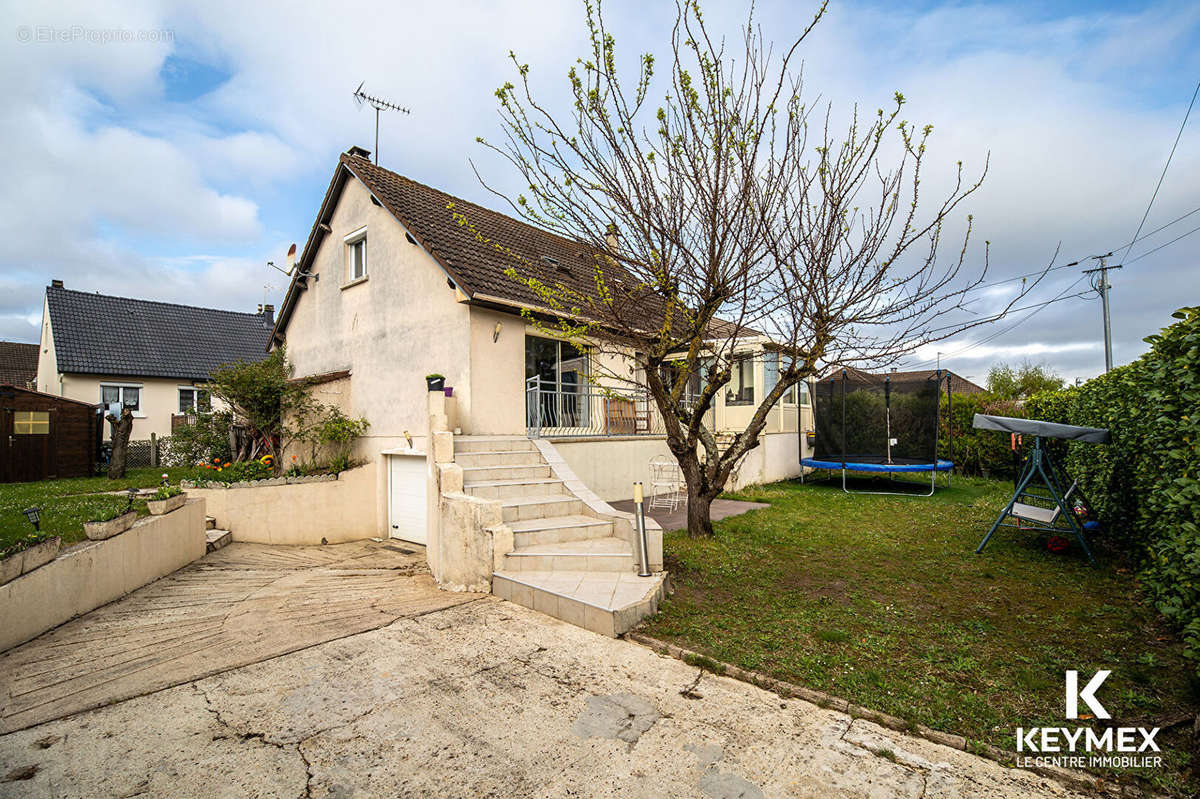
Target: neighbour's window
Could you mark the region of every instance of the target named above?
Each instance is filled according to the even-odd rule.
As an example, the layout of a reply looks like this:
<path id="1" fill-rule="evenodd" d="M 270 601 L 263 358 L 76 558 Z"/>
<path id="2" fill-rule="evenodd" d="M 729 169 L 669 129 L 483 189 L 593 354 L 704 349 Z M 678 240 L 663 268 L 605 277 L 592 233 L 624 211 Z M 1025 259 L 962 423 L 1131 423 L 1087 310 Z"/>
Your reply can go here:
<path id="1" fill-rule="evenodd" d="M 346 240 L 347 250 L 347 281 L 359 280 L 367 275 L 367 239 L 365 231 L 354 234 Z"/>
<path id="2" fill-rule="evenodd" d="M 725 402 L 727 406 L 754 404 L 754 360 L 748 356 L 734 360 L 732 371 L 732 379 L 726 390 Z"/>
<path id="3" fill-rule="evenodd" d="M 106 407 L 114 403 L 118 403 L 134 412 L 140 412 L 140 387 L 135 386 L 101 385 L 101 401 Z"/>
<path id="4" fill-rule="evenodd" d="M 179 414 L 198 413 L 208 413 L 211 409 L 210 395 L 207 390 L 192 388 L 179 388 Z"/>
<path id="5" fill-rule="evenodd" d="M 49 434 L 49 411 L 15 411 L 13 419 L 14 428 L 13 432 L 17 435 Z"/>

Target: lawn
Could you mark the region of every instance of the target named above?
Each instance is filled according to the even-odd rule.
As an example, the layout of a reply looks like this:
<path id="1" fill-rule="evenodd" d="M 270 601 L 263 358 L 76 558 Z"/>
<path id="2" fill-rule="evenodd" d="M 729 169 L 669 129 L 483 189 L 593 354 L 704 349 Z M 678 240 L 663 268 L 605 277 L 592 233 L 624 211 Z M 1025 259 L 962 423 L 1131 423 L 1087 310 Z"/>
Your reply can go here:
<path id="1" fill-rule="evenodd" d="M 0 484 L 0 549 L 33 531 L 23 512 L 27 507 L 41 507 L 41 529 L 48 534 L 62 536 L 64 546 L 84 539 L 83 523 L 100 517 L 102 513 L 126 507 L 127 497 L 102 494 L 131 488 L 149 488 L 160 484 L 162 474 L 167 473 L 171 482 L 176 482 L 195 471 L 190 468 L 146 468 L 128 470 L 125 478 L 111 481 L 105 477 L 73 478 L 23 483 Z M 144 502 L 134 503 L 142 513 L 146 512 Z"/>
<path id="2" fill-rule="evenodd" d="M 771 507 L 718 522 L 713 540 L 694 540 L 680 530 L 666 534 L 664 554 L 677 591 L 642 631 L 727 662 L 809 687 L 928 726 L 1014 751 L 1016 727 L 1075 725 L 1064 720 L 1064 669 L 1078 669 L 1086 680 L 1096 668 L 1113 670 L 1098 695 L 1117 723 L 1163 720 L 1200 707 L 1200 686 L 1178 640 L 1151 606 L 1142 601 L 1134 575 L 1099 553 L 1101 567 L 1092 569 L 1078 552 L 1055 556 L 1033 535 L 1003 528 L 980 556 L 973 550 L 1008 496 L 1012 484 L 955 478 L 953 487 L 930 498 L 847 495 L 837 486 L 788 482 L 753 488 L 730 497 L 770 503 Z M 1200 789 L 1190 723 L 1160 733 L 1164 767 L 1121 776 L 1178 795 L 1195 796 Z"/>

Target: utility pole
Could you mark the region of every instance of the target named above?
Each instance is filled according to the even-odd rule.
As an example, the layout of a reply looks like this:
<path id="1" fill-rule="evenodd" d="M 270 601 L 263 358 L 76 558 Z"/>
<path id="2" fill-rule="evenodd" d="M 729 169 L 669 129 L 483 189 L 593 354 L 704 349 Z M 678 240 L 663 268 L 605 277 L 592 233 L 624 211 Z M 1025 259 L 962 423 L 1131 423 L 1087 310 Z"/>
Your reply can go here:
<path id="1" fill-rule="evenodd" d="M 1091 257 L 1100 262 L 1100 266 L 1083 272 L 1086 275 L 1098 274 L 1098 278 L 1092 278 L 1092 287 L 1100 293 L 1102 302 L 1103 330 L 1105 350 L 1105 373 L 1111 371 L 1113 364 L 1112 354 L 1109 291 L 1111 287 L 1107 274 L 1109 269 L 1121 269 L 1122 265 L 1108 265 L 1106 260 L 1114 254 L 1111 252 L 1104 255 Z"/>

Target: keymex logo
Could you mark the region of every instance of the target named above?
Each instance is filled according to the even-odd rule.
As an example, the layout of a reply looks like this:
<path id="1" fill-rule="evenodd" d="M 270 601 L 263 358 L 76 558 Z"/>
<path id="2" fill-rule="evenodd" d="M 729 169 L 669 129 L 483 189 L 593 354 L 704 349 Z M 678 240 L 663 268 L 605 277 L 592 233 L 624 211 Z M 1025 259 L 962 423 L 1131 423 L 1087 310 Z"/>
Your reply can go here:
<path id="1" fill-rule="evenodd" d="M 1016 748 L 1018 753 L 1030 753 L 1017 758 L 1018 767 L 1051 766 L 1071 768 L 1106 767 L 1136 768 L 1161 766 L 1162 756 L 1153 754 L 1161 751 L 1155 740 L 1160 728 L 1104 726 L 1097 729 L 1090 726 L 1063 727 L 1016 728 Z M 1097 670 L 1081 689 L 1078 670 L 1067 670 L 1065 674 L 1065 717 L 1069 720 L 1110 720 L 1111 716 L 1096 694 L 1111 674 L 1111 670 Z M 1080 716 L 1080 705 L 1087 707 L 1091 714 Z"/>

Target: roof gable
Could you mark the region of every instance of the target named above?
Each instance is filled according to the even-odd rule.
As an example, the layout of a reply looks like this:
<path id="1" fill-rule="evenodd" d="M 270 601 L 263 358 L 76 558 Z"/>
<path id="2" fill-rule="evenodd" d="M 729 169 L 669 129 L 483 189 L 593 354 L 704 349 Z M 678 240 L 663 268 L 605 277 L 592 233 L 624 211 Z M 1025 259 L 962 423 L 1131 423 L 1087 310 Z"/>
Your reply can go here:
<path id="1" fill-rule="evenodd" d="M 346 180 L 356 177 L 439 265 L 466 296 L 475 301 L 552 311 L 526 284 L 506 274 L 507 269 L 518 267 L 522 277 L 532 277 L 551 286 L 559 283 L 581 294 L 595 294 L 594 259 L 585 245 L 425 185 L 378 166 L 358 153 L 342 155 L 306 244 L 297 271 L 283 303 L 273 336 L 282 339 L 300 292 L 307 287 L 303 275 L 308 269 L 325 235 Z M 600 260 L 609 286 L 631 280 L 627 271 L 605 259 Z M 475 233 L 515 253 L 520 260 L 498 253 L 491 245 L 479 241 Z M 459 225 L 454 213 L 464 215 L 469 225 Z"/>
<path id="2" fill-rule="evenodd" d="M 139 377 L 161 377 L 205 381 L 216 367 L 236 361 L 257 361 L 264 358 L 269 332 L 266 316 L 81 292 L 55 286 L 47 287 L 47 303 L 59 372 Z"/>

